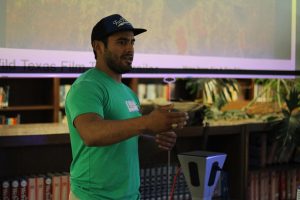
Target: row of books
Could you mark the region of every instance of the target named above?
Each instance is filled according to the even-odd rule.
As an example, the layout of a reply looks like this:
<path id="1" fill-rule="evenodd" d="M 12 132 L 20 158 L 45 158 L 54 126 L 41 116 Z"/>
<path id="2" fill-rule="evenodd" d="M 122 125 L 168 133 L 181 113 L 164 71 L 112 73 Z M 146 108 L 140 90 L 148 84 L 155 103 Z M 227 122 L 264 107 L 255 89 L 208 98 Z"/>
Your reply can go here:
<path id="1" fill-rule="evenodd" d="M 70 189 L 70 177 L 68 172 L 64 172 L 62 173 L 50 173 L 39 175 L 26 176 L 1 180 L 0 199 L 5 200 L 68 200 Z M 141 195 L 141 200 L 146 199 L 166 199 L 170 195 L 171 187 L 174 183 L 174 179 L 177 173 L 176 181 L 173 193 L 173 199 L 189 200 L 191 196 L 184 177 L 183 173 L 179 171 L 177 166 L 171 165 L 168 172 L 167 166 L 163 166 L 141 169 L 141 185 L 140 189 Z M 214 192 L 214 197 L 216 198 L 229 199 L 228 173 L 222 171 L 221 175 Z"/>
<path id="2" fill-rule="evenodd" d="M 178 199 L 183 200 L 190 200 L 191 196 L 190 192 L 185 180 L 184 174 L 178 168 L 178 166 L 174 165 L 169 166 L 169 173 L 166 165 L 158 166 L 150 168 L 141 169 L 141 185 L 140 189 L 141 195 L 141 200 L 152 199 L 169 199 L 168 196 L 173 195 L 172 197 L 174 200 Z M 213 198 L 229 199 L 228 172 L 222 171 L 214 192 Z"/>
<path id="3" fill-rule="evenodd" d="M 64 110 L 60 110 L 58 113 L 58 122 L 61 123 L 67 124 L 67 118 L 66 114 Z"/>
<path id="4" fill-rule="evenodd" d="M 4 115 L 0 115 L 0 124 L 5 125 L 13 125 L 20 124 L 21 117 L 19 113 L 17 116 L 13 117 L 8 117 Z"/>
<path id="5" fill-rule="evenodd" d="M 5 200 L 68 200 L 70 188 L 69 177 L 69 173 L 49 173 L 44 175 L 37 175 L 22 177 L 13 178 L 1 180 L 0 199 Z"/>
<path id="6" fill-rule="evenodd" d="M 173 178 L 176 174 L 177 166 L 175 165 L 171 165 L 168 172 L 167 166 L 163 165 L 161 166 L 141 169 L 140 173 L 141 179 L 141 185 L 140 189 L 141 195 L 141 200 L 152 199 L 170 199 L 167 198 L 170 194 Z M 178 199 L 187 200 L 191 198 L 190 194 L 182 173 L 177 177 L 176 188 L 173 193 L 173 199 Z"/>
<path id="7" fill-rule="evenodd" d="M 139 83 L 137 89 L 138 98 L 142 104 L 153 103 L 154 100 L 158 100 L 167 101 L 170 99 L 169 95 L 170 91 L 170 87 L 168 85 L 164 84 L 147 84 Z"/>
<path id="8" fill-rule="evenodd" d="M 64 108 L 65 106 L 65 102 L 67 94 L 71 86 L 70 84 L 63 84 L 65 85 L 60 85 L 59 94 L 59 103 L 61 108 Z"/>
<path id="9" fill-rule="evenodd" d="M 7 107 L 8 107 L 9 101 L 9 91 L 10 87 L 8 85 L 6 86 L 0 86 L 0 108 Z"/>
<path id="10" fill-rule="evenodd" d="M 250 172 L 248 182 L 248 200 L 294 200 L 298 199 L 297 194 L 297 187 L 300 186 L 300 169 L 294 169 L 290 170 L 272 170 L 254 171 Z"/>
<path id="11" fill-rule="evenodd" d="M 7 84 L 7 86 L 0 86 L 0 108 L 8 107 L 9 103 L 9 92 L 10 88 Z M 60 97 L 59 104 L 60 102 L 60 107 L 64 107 L 66 96 L 71 86 L 70 84 L 66 84 L 64 85 L 60 85 L 60 88 L 59 93 Z"/>
<path id="12" fill-rule="evenodd" d="M 60 85 L 59 94 L 59 102 L 60 108 L 65 108 L 65 103 L 68 92 L 70 89 L 71 88 L 71 84 L 63 84 L 65 85 Z M 58 122 L 61 123 L 67 123 L 67 119 L 65 113 L 65 111 L 64 110 L 60 110 L 58 114 Z"/>
<path id="13" fill-rule="evenodd" d="M 176 87 L 175 83 L 165 84 L 157 84 L 149 83 L 147 84 L 141 83 L 138 84 L 137 92 L 140 102 L 145 104 L 150 102 L 150 103 L 154 101 L 154 100 L 169 101 L 170 99 L 181 100 L 177 98 L 183 98 L 179 95 L 183 95 L 184 94 L 179 94 L 179 89 L 186 90 L 186 88 L 176 88 Z M 214 98 L 212 97 L 218 95 L 220 91 L 218 91 L 219 89 L 213 84 L 209 82 L 204 85 L 204 90 L 206 90 L 206 95 L 201 95 L 204 96 L 203 102 L 206 104 L 212 104 Z M 235 101 L 238 99 L 238 92 L 234 90 L 233 86 L 227 88 L 222 91 L 224 95 L 228 102 Z M 238 87 L 236 84 L 235 88 L 237 88 Z"/>

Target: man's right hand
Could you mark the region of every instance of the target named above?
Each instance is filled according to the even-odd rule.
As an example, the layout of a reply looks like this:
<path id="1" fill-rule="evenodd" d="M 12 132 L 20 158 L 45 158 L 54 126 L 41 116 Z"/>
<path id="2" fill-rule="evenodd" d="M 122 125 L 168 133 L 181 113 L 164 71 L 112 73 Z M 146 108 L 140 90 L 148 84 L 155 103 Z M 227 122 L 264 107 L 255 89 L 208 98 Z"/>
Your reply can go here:
<path id="1" fill-rule="evenodd" d="M 188 118 L 188 114 L 185 112 L 176 112 L 172 111 L 173 107 L 172 103 L 171 105 L 163 106 L 159 106 L 156 108 L 149 114 L 145 116 L 147 120 L 146 122 L 146 126 L 147 130 L 156 133 L 162 132 L 177 128 L 182 128 L 186 125 Z"/>

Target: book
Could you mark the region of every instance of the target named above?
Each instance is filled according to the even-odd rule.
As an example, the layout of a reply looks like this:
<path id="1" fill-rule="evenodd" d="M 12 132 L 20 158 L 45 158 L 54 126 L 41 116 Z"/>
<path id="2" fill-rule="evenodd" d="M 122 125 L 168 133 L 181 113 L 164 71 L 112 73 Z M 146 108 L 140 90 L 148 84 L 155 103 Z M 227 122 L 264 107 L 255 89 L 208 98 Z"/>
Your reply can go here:
<path id="1" fill-rule="evenodd" d="M 44 177 L 44 200 L 52 200 L 52 179 L 51 177 L 47 175 L 47 176 Z"/>
<path id="2" fill-rule="evenodd" d="M 146 98 L 146 84 L 140 84 L 142 83 L 138 84 L 137 91 L 138 97 L 140 101 L 140 102 L 144 102 Z"/>
<path id="3" fill-rule="evenodd" d="M 60 200 L 61 194 L 61 179 L 60 174 L 56 173 L 49 173 L 47 174 L 51 177 L 52 181 L 51 179 L 52 184 L 51 191 L 52 200 Z"/>
<path id="4" fill-rule="evenodd" d="M 60 175 L 61 183 L 61 191 L 60 200 L 68 200 L 69 194 L 69 175 L 67 173 L 63 173 Z"/>
<path id="5" fill-rule="evenodd" d="M 4 125 L 5 123 L 6 125 L 6 119 L 5 115 L 0 115 L 0 124 Z"/>
<path id="6" fill-rule="evenodd" d="M 13 179 L 11 182 L 11 199 L 14 200 L 18 200 L 19 198 L 19 180 L 17 179 Z"/>
<path id="7" fill-rule="evenodd" d="M 269 173 L 271 174 L 270 181 L 269 199 L 274 200 L 280 199 L 279 198 L 278 183 L 278 175 L 277 171 L 273 170 Z"/>
<path id="8" fill-rule="evenodd" d="M 2 200 L 10 200 L 10 189 L 11 191 L 10 186 L 10 182 L 7 180 L 3 180 L 1 186 L 2 193 L 1 196 Z"/>
<path id="9" fill-rule="evenodd" d="M 9 103 L 9 91 L 10 87 L 7 85 L 3 87 L 0 87 L 0 108 L 8 107 Z"/>
<path id="10" fill-rule="evenodd" d="M 291 174 L 291 199 L 296 199 L 297 183 L 297 171 L 298 170 L 294 169 L 290 172 Z"/>
<path id="11" fill-rule="evenodd" d="M 269 172 L 267 171 L 260 171 L 259 176 L 259 188 L 260 190 L 259 189 L 260 196 L 259 194 L 260 198 L 258 199 L 263 200 L 267 200 L 269 196 Z"/>
<path id="12" fill-rule="evenodd" d="M 37 200 L 42 199 L 43 199 L 44 195 L 44 189 L 45 191 L 44 182 L 44 176 L 42 175 L 38 175 L 36 178 L 36 196 Z"/>
<path id="13" fill-rule="evenodd" d="M 248 187 L 247 191 L 248 191 L 247 199 L 250 200 L 255 200 L 254 195 L 255 191 L 254 193 L 254 176 L 253 172 L 251 172 L 249 173 L 248 182 Z"/>
<path id="14" fill-rule="evenodd" d="M 27 193 L 28 195 L 27 186 L 27 180 L 25 178 L 21 178 L 20 180 L 19 195 L 19 200 L 27 200 L 28 198 Z"/>
<path id="15" fill-rule="evenodd" d="M 20 124 L 21 117 L 19 113 L 16 117 L 7 117 L 6 120 L 6 124 L 9 125 L 13 125 Z"/>
<path id="16" fill-rule="evenodd" d="M 287 200 L 292 199 L 292 193 L 293 185 L 293 181 L 292 174 L 293 170 L 288 170 L 286 174 L 286 181 L 287 185 L 286 192 L 287 197 L 286 198 Z M 295 199 L 294 197 L 293 199 Z"/>
<path id="17" fill-rule="evenodd" d="M 279 199 L 284 200 L 286 199 L 287 195 L 287 190 L 286 192 L 287 187 L 286 176 L 286 171 L 280 171 L 279 178 Z"/>
<path id="18" fill-rule="evenodd" d="M 255 172 L 254 175 L 254 199 L 257 200 L 259 199 L 259 194 L 260 196 L 259 191 L 259 182 L 260 184 L 259 179 L 259 172 Z"/>
<path id="19" fill-rule="evenodd" d="M 34 176 L 31 176 L 27 177 L 27 189 L 28 195 L 27 193 L 28 199 L 29 200 L 34 200 L 38 199 L 36 197 L 36 177 Z"/>
<path id="20" fill-rule="evenodd" d="M 64 85 L 60 85 L 59 92 L 59 104 L 61 108 L 64 108 L 65 107 L 65 103 L 66 97 L 68 93 L 68 92 L 70 89 L 71 85 L 70 84 L 66 84 Z"/>
<path id="21" fill-rule="evenodd" d="M 297 191 L 297 195 L 296 200 L 300 200 L 300 186 L 298 186 Z"/>
<path id="22" fill-rule="evenodd" d="M 4 92 L 4 88 L 2 87 L 0 87 L 0 108 L 4 107 L 3 106 L 4 98 L 5 95 Z"/>

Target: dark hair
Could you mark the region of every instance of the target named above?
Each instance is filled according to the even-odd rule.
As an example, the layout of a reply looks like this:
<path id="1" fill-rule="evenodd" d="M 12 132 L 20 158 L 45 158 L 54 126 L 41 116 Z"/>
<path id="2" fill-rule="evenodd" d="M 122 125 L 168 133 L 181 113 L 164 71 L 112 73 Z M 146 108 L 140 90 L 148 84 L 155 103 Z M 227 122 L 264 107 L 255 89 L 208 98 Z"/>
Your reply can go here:
<path id="1" fill-rule="evenodd" d="M 106 49 L 108 46 L 108 37 L 105 37 L 99 40 L 102 42 L 103 42 L 103 43 Z M 96 60 L 97 58 L 96 52 L 97 51 L 93 50 L 95 58 Z"/>

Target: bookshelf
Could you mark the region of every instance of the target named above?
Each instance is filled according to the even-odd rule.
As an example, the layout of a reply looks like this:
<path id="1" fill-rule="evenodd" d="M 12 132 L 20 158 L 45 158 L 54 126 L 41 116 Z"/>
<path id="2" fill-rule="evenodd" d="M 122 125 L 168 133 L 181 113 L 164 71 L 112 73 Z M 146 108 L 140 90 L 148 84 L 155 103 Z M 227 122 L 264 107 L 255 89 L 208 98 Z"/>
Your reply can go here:
<path id="1" fill-rule="evenodd" d="M 0 78 L 0 86 L 10 86 L 9 93 L 8 107 L 4 107 L 0 108 L 0 115 L 7 117 L 16 117 L 18 114 L 20 117 L 20 123 L 39 123 L 55 122 L 57 121 L 56 94 L 56 86 L 55 88 L 56 80 L 54 79 L 26 78 L 26 79 L 12 78 Z"/>
<path id="2" fill-rule="evenodd" d="M 4 87 L 8 85 L 10 89 L 9 96 L 8 107 L 0 107 L 0 116 L 11 117 L 16 117 L 19 115 L 21 124 L 34 123 L 38 123 L 61 122 L 64 115 L 65 115 L 62 97 L 67 91 L 68 86 L 72 84 L 75 79 L 73 78 L 0 78 L 0 86 Z M 130 87 L 138 94 L 138 90 L 139 84 L 150 85 L 160 85 L 161 90 L 166 90 L 165 84 L 162 79 L 139 79 L 136 78 L 132 79 L 123 79 L 123 82 Z M 251 80 L 240 80 L 243 92 L 243 102 L 237 102 L 236 104 L 226 109 L 238 108 L 240 104 L 246 104 L 252 96 L 251 89 Z M 66 90 L 62 95 L 61 90 Z M 177 91 L 173 95 L 177 96 Z M 164 94 L 165 99 L 166 94 Z"/>
<path id="3" fill-rule="evenodd" d="M 75 80 L 67 78 L 0 78 L 0 86 L 5 85 L 10 85 L 10 97 L 8 107 L 0 108 L 0 115 L 12 116 L 21 115 L 21 125 L 0 125 L 0 178 L 15 176 L 33 173 L 39 173 L 60 171 L 68 171 L 71 160 L 71 154 L 68 130 L 66 124 L 57 123 L 60 121 L 59 113 L 64 112 L 64 108 L 60 106 L 60 86 L 70 84 Z M 178 136 L 176 151 L 172 151 L 172 162 L 177 163 L 176 153 L 195 150 L 207 150 L 227 153 L 228 157 L 223 168 L 229 173 L 229 187 L 231 199 L 247 199 L 248 194 L 249 178 L 253 170 L 249 165 L 250 137 L 253 134 L 269 134 L 272 130 L 271 124 L 249 121 L 239 121 L 234 123 L 223 122 L 217 123 L 212 123 L 207 127 L 195 126 L 197 127 L 188 127 L 177 131 Z M 162 153 L 156 148 L 148 148 L 154 146 L 148 141 L 139 141 L 143 144 L 140 145 L 141 167 L 155 166 L 160 163 L 166 164 L 167 158 L 167 154 Z M 125 79 L 124 82 L 136 91 L 139 83 L 139 79 Z M 247 80 L 245 87 L 248 91 L 246 100 L 251 97 L 251 87 L 252 81 Z M 289 169 L 284 165 L 276 165 L 277 169 Z M 268 170 L 269 166 L 259 168 L 254 171 Z M 294 168 L 299 168 L 299 165 L 295 165 Z M 235 108 L 239 108 L 237 104 Z"/>

